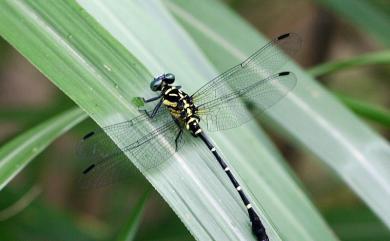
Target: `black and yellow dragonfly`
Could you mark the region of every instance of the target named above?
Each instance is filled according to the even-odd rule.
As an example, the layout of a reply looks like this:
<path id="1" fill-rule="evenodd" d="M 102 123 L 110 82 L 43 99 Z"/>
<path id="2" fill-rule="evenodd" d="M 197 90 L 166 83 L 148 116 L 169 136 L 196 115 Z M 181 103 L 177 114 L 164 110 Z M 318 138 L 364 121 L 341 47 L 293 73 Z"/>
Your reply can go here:
<path id="1" fill-rule="evenodd" d="M 185 132 L 190 133 L 195 138 L 200 138 L 205 144 L 225 172 L 240 196 L 248 212 L 252 226 L 252 230 L 257 239 L 264 241 L 268 239 L 265 229 L 260 219 L 246 194 L 228 166 L 204 131 L 215 131 L 224 130 L 240 126 L 250 120 L 252 115 L 248 112 L 245 103 L 253 103 L 259 111 L 263 112 L 283 98 L 295 87 L 297 80 L 295 75 L 289 71 L 278 72 L 287 60 L 285 54 L 293 55 L 300 49 L 301 43 L 299 36 L 293 33 L 288 33 L 274 39 L 240 64 L 231 68 L 207 83 L 192 95 L 185 93 L 180 86 L 174 85 L 175 76 L 170 73 L 159 76 L 151 81 L 150 88 L 159 95 L 150 99 L 139 98 L 144 103 L 156 103 L 153 107 L 142 110 L 140 115 L 128 121 L 108 126 L 98 131 L 91 132 L 84 136 L 79 146 L 78 151 L 80 155 L 92 161 L 82 173 L 81 181 L 84 187 L 90 187 L 103 186 L 109 183 L 125 178 L 129 175 L 129 158 L 141 165 L 146 169 L 154 168 L 170 158 L 176 152 L 180 149 L 189 138 L 183 138 Z M 115 137 L 115 144 L 105 133 Z"/>

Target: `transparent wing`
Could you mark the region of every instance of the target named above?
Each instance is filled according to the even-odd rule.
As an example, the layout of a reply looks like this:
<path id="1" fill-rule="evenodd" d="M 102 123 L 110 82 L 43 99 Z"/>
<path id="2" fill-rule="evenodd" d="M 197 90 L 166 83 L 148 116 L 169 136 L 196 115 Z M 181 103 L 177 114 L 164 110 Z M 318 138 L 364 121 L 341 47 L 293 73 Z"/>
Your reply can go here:
<path id="1" fill-rule="evenodd" d="M 246 109 L 244 102 L 254 103 L 256 106 L 260 114 L 283 98 L 289 92 L 295 87 L 297 80 L 295 75 L 290 72 L 280 72 L 282 73 L 272 75 L 265 79 L 256 82 L 249 86 L 231 91 L 228 93 L 210 101 L 198 106 L 198 113 L 201 117 L 203 125 L 201 125 L 210 131 L 215 131 L 233 128 L 241 125 L 250 120 L 251 116 Z M 245 78 L 253 78 L 249 76 Z"/>
<path id="2" fill-rule="evenodd" d="M 269 76 L 277 72 L 286 62 L 285 54 L 293 55 L 299 51 L 302 42 L 299 36 L 294 33 L 287 33 L 276 38 L 250 56 L 250 57 L 240 64 L 235 66 L 208 82 L 192 95 L 193 100 L 198 105 L 202 105 L 213 100 L 230 93 L 247 87 L 252 85 L 260 80 L 265 79 Z"/>
<path id="3" fill-rule="evenodd" d="M 131 171 L 132 166 L 130 161 L 126 155 L 129 155 L 132 160 L 140 164 L 146 169 L 151 169 L 161 164 L 170 157 L 183 145 L 184 141 L 181 134 L 177 139 L 180 131 L 179 126 L 174 122 L 170 114 L 165 107 L 161 108 L 152 120 L 147 114 L 143 114 L 129 121 L 124 122 L 112 125 L 99 130 L 88 133 L 80 142 L 77 148 L 77 152 L 80 157 L 89 161 L 89 162 L 78 181 L 81 188 L 99 187 L 108 185 L 131 177 Z M 106 133 L 114 136 L 118 143 L 116 144 Z"/>

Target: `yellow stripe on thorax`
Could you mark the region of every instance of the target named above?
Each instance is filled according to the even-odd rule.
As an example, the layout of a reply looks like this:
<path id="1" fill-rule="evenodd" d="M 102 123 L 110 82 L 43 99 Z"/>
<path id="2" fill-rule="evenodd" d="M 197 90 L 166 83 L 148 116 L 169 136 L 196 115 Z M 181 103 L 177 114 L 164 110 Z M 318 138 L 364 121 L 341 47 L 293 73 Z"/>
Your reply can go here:
<path id="1" fill-rule="evenodd" d="M 177 107 L 177 103 L 176 102 L 172 102 L 168 100 L 164 99 L 163 104 L 167 106 L 173 107 Z"/>
<path id="2" fill-rule="evenodd" d="M 168 93 L 175 89 L 177 88 L 174 86 L 172 86 L 168 88 L 164 93 L 166 95 L 170 94 Z"/>

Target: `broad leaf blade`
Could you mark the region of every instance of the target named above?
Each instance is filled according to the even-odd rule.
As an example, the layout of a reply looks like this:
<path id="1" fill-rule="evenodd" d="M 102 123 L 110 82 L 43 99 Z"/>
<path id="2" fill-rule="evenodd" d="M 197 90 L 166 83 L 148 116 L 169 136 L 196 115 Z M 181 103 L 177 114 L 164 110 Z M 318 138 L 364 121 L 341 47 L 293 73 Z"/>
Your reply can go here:
<path id="1" fill-rule="evenodd" d="M 0 2 L 0 31 L 3 37 L 15 47 L 43 72 L 46 76 L 79 105 L 101 126 L 119 122 L 133 117 L 139 113 L 130 103 L 133 98 L 147 92 L 151 75 L 129 52 L 106 32 L 74 1 L 47 2 L 33 1 L 10 0 Z M 210 154 L 204 147 L 197 153 L 189 148 L 160 168 L 147 172 L 139 166 L 138 167 L 183 221 L 194 236 L 199 240 L 253 240 L 246 211 L 224 174 L 212 159 Z M 153 72 L 169 69 L 182 79 L 188 76 L 205 81 L 200 72 L 192 66 L 197 59 L 204 70 L 213 70 L 204 60 L 186 35 L 178 29 L 173 19 L 158 2 L 84 1 L 82 6 L 92 12 L 91 7 L 100 12 L 94 17 L 98 19 L 99 13 L 104 13 L 105 20 L 113 20 L 109 28 L 117 31 L 124 38 L 133 46 L 124 45 L 137 55 Z M 170 52 L 162 58 L 149 50 L 152 46 L 137 38 L 152 39 L 158 36 L 159 48 Z M 141 22 L 148 25 L 148 29 L 138 24 L 134 24 L 132 28 L 124 28 L 124 23 L 131 24 Z M 183 44 L 190 49 L 182 51 L 175 44 Z M 167 31 L 171 31 L 178 34 L 173 36 Z M 272 227 L 268 226 L 269 233 L 272 233 Z M 193 88 L 200 83 L 192 83 Z M 177 41 L 180 36 L 185 40 Z M 125 12 L 125 18 L 119 17 Z M 160 63 L 167 64 L 163 68 Z"/>
<path id="2" fill-rule="evenodd" d="M 242 173 L 241 178 L 247 183 L 251 184 L 250 190 L 257 207 L 261 208 L 264 201 L 269 203 L 261 218 L 267 217 L 268 210 L 272 209 L 273 215 L 270 215 L 272 220 L 278 215 L 289 229 L 288 233 L 281 233 L 284 238 L 294 240 L 331 240 L 335 238 L 327 228 L 297 186 L 283 167 L 276 160 L 281 157 L 274 154 L 270 143 L 262 132 L 252 124 L 248 129 L 248 126 L 222 133 L 218 133 L 213 136 L 218 145 L 231 163 Z M 195 69 L 209 80 L 217 74 L 207 65 L 207 61 L 197 53 L 196 48 L 181 31 L 171 27 L 172 23 L 170 17 L 162 10 L 160 4 L 142 3 L 142 10 L 132 5 L 123 4 L 115 18 L 110 13 L 119 8 L 111 3 L 104 4 L 85 1 L 80 1 L 89 12 L 125 46 L 130 49 L 141 59 L 147 59 L 147 56 L 154 56 L 158 59 L 164 59 L 159 64 L 161 69 L 174 72 L 180 84 L 185 83 L 186 90 L 199 88 L 205 79 L 192 71 Z M 235 192 L 214 160 L 210 158 L 208 166 L 198 170 L 193 174 L 207 176 L 206 168 L 211 168 L 217 173 L 223 184 L 236 199 L 240 203 Z M 138 20 L 152 29 L 164 28 L 164 32 L 151 36 L 144 33 L 145 29 L 140 27 L 133 21 L 129 21 L 127 14 L 128 10 L 131 16 L 135 15 Z M 233 223 L 236 218 L 245 222 L 245 214 L 238 213 L 231 207 L 227 212 Z M 185 160 L 190 160 L 200 165 L 204 159 L 209 159 L 206 153 L 202 153 L 200 160 L 193 152 L 191 159 L 186 156 Z M 140 12 L 144 9 L 152 11 L 154 17 L 150 19 L 141 19 Z M 123 29 L 129 29 L 137 34 L 137 41 L 124 34 Z M 214 179 L 210 179 L 207 188 L 217 193 L 220 188 L 214 185 Z M 175 43 L 186 46 L 185 53 L 171 43 Z M 148 48 L 149 52 L 141 51 L 139 43 L 144 43 Z M 229 238 L 239 238 L 240 230 L 236 230 Z M 277 234 L 273 234 L 271 225 L 267 223 L 267 228 L 275 239 Z M 205 191 L 204 187 L 197 187 L 194 192 Z M 206 200 L 201 200 L 211 207 L 215 204 Z M 306 230 L 307 225 L 313 226 L 312 231 Z M 153 68 L 155 63 L 144 62 Z M 195 150 L 205 152 L 200 147 Z M 254 160 L 258 162 L 254 165 L 250 162 Z M 213 233 L 215 228 L 209 224 Z M 297 221 L 298 216 L 302 216 L 301 220 Z M 167 42 L 160 39 L 171 39 Z M 192 177 L 193 181 L 197 182 L 196 178 Z M 188 65 L 192 65 L 190 69 L 187 69 Z M 228 203 L 228 199 L 221 199 Z M 183 69 L 189 71 L 183 73 Z M 292 199 L 296 202 L 288 202 Z M 296 208 L 294 212 L 289 210 Z"/>
<path id="3" fill-rule="evenodd" d="M 390 148 L 387 142 L 359 120 L 307 74 L 292 63 L 284 68 L 292 71 L 297 74 L 299 82 L 293 94 L 288 95 L 285 101 L 275 106 L 267 113 L 269 118 L 277 127 L 281 127 L 295 140 L 302 144 L 309 150 L 334 169 L 357 194 L 368 204 L 387 226 L 390 226 L 390 176 L 390 163 L 387 159 L 390 155 Z M 239 61 L 264 43 L 264 38 L 234 14 L 216 1 L 207 2 L 199 1 L 189 4 L 184 4 L 179 1 L 173 1 L 168 6 L 182 22 L 191 35 L 204 50 L 209 59 L 221 70 L 232 63 Z M 283 227 L 284 220 L 279 220 L 275 226 Z M 312 227 L 309 223 L 307 227 Z"/>

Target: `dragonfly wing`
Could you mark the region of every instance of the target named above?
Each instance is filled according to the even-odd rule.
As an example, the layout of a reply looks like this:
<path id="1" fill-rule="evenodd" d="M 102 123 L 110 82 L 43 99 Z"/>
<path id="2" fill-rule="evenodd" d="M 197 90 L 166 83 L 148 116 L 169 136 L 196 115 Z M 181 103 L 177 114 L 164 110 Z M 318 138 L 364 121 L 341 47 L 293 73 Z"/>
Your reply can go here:
<path id="1" fill-rule="evenodd" d="M 243 124 L 251 119 L 251 115 L 247 110 L 245 106 L 245 102 L 254 103 L 256 106 L 259 113 L 263 112 L 276 103 L 289 93 L 295 86 L 297 81 L 295 74 L 288 72 L 280 72 L 282 73 L 272 75 L 262 80 L 256 82 L 251 85 L 244 88 L 232 91 L 226 95 L 220 96 L 218 98 L 202 104 L 197 108 L 199 108 L 198 112 L 206 126 L 203 126 L 210 131 L 215 131 L 233 128 Z"/>
<path id="2" fill-rule="evenodd" d="M 127 155 L 134 161 L 140 164 L 146 169 L 150 169 L 155 167 L 162 163 L 175 153 L 183 144 L 183 139 L 179 138 L 176 145 L 175 139 L 180 130 L 179 126 L 173 121 L 172 117 L 165 107 L 161 107 L 154 118 L 151 120 L 147 114 L 143 114 L 129 121 L 124 122 L 105 127 L 97 131 L 91 132 L 84 137 L 78 145 L 77 152 L 80 157 L 89 161 L 89 163 L 83 171 L 79 180 L 79 184 L 82 188 L 99 187 L 108 185 L 131 177 L 131 173 L 132 165 Z M 114 142 L 106 133 L 115 136 L 117 142 Z"/>
<path id="3" fill-rule="evenodd" d="M 177 124 L 173 121 L 158 129 L 154 130 L 123 150 L 123 151 L 136 161 L 140 165 L 147 170 L 154 168 L 158 166 L 168 159 L 184 145 L 183 133 Z"/>
<path id="4" fill-rule="evenodd" d="M 240 64 L 231 68 L 207 83 L 192 95 L 194 102 L 198 105 L 202 105 L 213 100 L 230 93 L 247 87 L 260 80 L 264 79 L 273 74 L 278 72 L 278 71 L 288 60 L 285 55 L 293 55 L 297 53 L 301 46 L 301 39 L 296 33 L 289 33 L 280 36 L 274 39 L 266 45 L 257 51 Z"/>

